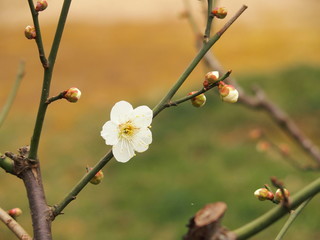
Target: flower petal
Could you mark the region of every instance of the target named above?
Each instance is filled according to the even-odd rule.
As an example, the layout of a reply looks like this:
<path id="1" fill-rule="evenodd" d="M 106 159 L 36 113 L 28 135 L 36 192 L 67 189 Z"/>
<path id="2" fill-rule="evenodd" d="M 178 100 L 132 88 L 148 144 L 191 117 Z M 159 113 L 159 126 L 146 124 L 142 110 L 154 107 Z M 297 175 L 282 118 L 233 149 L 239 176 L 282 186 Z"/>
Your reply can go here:
<path id="1" fill-rule="evenodd" d="M 235 89 L 234 89 L 230 91 L 228 95 L 222 98 L 223 100 L 224 101 L 229 103 L 233 103 L 237 102 L 239 95 L 238 91 Z"/>
<path id="2" fill-rule="evenodd" d="M 133 147 L 135 151 L 139 152 L 143 152 L 147 150 L 152 141 L 152 134 L 149 128 L 141 128 L 140 131 L 135 134 L 131 141 Z"/>
<path id="3" fill-rule="evenodd" d="M 115 158 L 118 162 L 122 162 L 124 163 L 130 160 L 135 155 L 133 147 L 126 139 L 120 139 L 120 141 L 115 145 L 113 145 L 112 151 Z"/>
<path id="4" fill-rule="evenodd" d="M 152 120 L 153 116 L 153 111 L 147 106 L 140 106 L 136 108 L 135 108 L 131 114 L 130 113 L 130 118 L 135 126 L 139 128 L 143 127 L 147 127 L 151 125 Z"/>
<path id="5" fill-rule="evenodd" d="M 112 121 L 118 124 L 123 123 L 127 121 L 130 114 L 133 110 L 133 108 L 131 104 L 125 101 L 118 101 L 113 107 L 111 111 L 110 116 L 111 121 Z"/>
<path id="6" fill-rule="evenodd" d="M 118 143 L 119 139 L 119 134 L 118 125 L 111 121 L 108 121 L 103 125 L 102 130 L 100 134 L 101 134 L 102 138 L 104 138 L 107 145 L 113 145 Z"/>

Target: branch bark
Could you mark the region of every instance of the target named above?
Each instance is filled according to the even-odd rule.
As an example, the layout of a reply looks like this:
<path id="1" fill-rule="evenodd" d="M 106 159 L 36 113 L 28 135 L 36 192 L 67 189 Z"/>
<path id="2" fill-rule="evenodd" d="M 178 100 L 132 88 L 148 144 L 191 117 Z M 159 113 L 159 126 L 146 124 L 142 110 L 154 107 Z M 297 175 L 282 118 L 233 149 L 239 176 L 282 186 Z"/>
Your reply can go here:
<path id="1" fill-rule="evenodd" d="M 7 214 L 8 213 L 1 208 L 0 209 L 0 219 L 19 239 L 24 240 L 32 240 L 32 239 L 28 234 L 22 227 L 19 223 L 14 220 L 11 216 Z"/>
<path id="2" fill-rule="evenodd" d="M 51 209 L 47 205 L 44 191 L 42 183 L 40 169 L 39 164 L 38 164 L 30 168 L 25 169 L 19 176 L 23 180 L 27 193 L 32 220 L 33 226 L 34 240 L 52 240 L 51 231 Z"/>

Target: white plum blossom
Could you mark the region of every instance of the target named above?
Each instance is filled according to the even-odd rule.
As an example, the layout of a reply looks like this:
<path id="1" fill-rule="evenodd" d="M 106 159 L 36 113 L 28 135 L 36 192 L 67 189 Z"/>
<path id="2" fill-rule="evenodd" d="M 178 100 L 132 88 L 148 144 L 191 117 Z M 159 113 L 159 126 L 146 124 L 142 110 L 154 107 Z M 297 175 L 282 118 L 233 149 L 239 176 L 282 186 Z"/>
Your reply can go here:
<path id="1" fill-rule="evenodd" d="M 110 114 L 110 121 L 106 122 L 103 126 L 101 133 L 102 138 L 104 138 L 107 145 L 112 145 L 112 151 L 114 156 L 117 161 L 122 162 L 126 162 L 130 160 L 134 155 L 135 157 L 135 152 L 143 152 L 147 150 L 152 141 L 152 134 L 149 128 L 151 124 L 153 116 L 153 111 L 149 107 L 145 106 L 140 106 L 134 109 L 131 104 L 125 101 L 118 101 L 113 107 Z"/>

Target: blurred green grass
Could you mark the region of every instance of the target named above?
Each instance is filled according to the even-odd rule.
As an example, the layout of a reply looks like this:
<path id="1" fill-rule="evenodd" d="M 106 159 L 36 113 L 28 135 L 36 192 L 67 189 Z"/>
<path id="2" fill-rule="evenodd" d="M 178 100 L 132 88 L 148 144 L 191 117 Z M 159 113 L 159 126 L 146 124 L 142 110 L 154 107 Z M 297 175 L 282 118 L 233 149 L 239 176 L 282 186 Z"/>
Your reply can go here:
<path id="1" fill-rule="evenodd" d="M 257 127 L 267 130 L 267 136 L 277 144 L 285 142 L 290 146 L 295 157 L 302 163 L 312 163 L 288 137 L 279 131 L 278 127 L 263 112 L 253 111 L 237 104 L 223 104 L 213 91 L 207 94 L 208 102 L 203 108 L 197 109 L 186 103 L 176 108 L 171 108 L 163 112 L 154 120 L 152 128 L 154 140 L 147 152 L 140 154 L 124 165 L 113 160 L 104 168 L 105 180 L 98 186 L 89 185 L 53 224 L 54 239 L 64 240 L 101 239 L 121 240 L 125 239 L 136 240 L 180 239 L 187 230 L 185 226 L 191 216 L 205 204 L 221 200 L 228 204 L 228 210 L 224 218 L 224 224 L 232 230 L 252 220 L 272 207 L 271 203 L 257 201 L 253 196 L 253 191 L 269 181 L 269 176 L 276 176 L 284 181 L 288 189 L 294 193 L 317 177 L 319 173 L 298 171 L 288 164 L 276 153 L 262 153 L 255 150 L 255 142 L 249 139 L 248 132 Z M 55 118 L 54 109 L 48 114 L 42 139 L 40 157 L 42 162 L 43 178 L 49 204 L 53 205 L 62 199 L 84 173 L 86 165 L 92 165 L 109 149 L 99 135 L 102 124 L 109 119 L 109 107 L 99 105 L 81 113 L 66 110 L 68 122 Z M 241 85 L 248 91 L 253 84 L 261 85 L 270 98 L 279 104 L 316 143 L 320 146 L 318 83 L 320 76 L 320 66 L 297 65 L 285 70 L 269 73 L 237 76 Z M 34 117 L 18 111 L 5 124 L 1 130 L 1 151 L 12 150 L 29 142 Z M 20 180 L 1 172 L 0 204 L 2 208 L 20 207 L 25 213 L 18 221 L 31 232 L 31 227 L 25 193 Z M 320 239 L 319 227 L 320 215 L 318 209 L 319 195 L 308 206 L 289 231 L 285 239 Z M 251 239 L 273 239 L 283 224 L 282 220 Z M 0 239 L 13 239 L 12 235 L 2 223 L 0 229 Z M 135 105 L 145 104 L 144 99 L 136 99 Z M 151 107 L 156 102 L 148 102 Z"/>

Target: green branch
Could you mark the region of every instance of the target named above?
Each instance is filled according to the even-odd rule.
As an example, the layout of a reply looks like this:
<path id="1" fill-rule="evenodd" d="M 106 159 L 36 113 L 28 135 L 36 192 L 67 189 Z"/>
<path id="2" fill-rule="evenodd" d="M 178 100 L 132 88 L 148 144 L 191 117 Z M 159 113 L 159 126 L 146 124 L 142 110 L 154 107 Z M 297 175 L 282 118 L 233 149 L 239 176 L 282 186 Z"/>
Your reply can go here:
<path id="1" fill-rule="evenodd" d="M 8 114 L 9 111 L 13 103 L 15 97 L 17 93 L 19 86 L 24 75 L 25 63 L 22 61 L 21 61 L 19 66 L 14 85 L 10 93 L 2 110 L 0 113 L 0 127 L 1 127 Z"/>
<path id="2" fill-rule="evenodd" d="M 113 158 L 113 155 L 111 149 L 90 171 L 85 175 L 83 177 L 59 204 L 54 205 L 53 210 L 53 217 L 55 217 L 60 214 L 63 210 L 71 201 L 76 199 L 77 196 L 80 192 L 90 181 L 95 175 L 98 172 Z"/>
<path id="3" fill-rule="evenodd" d="M 309 198 L 304 202 L 295 210 L 291 212 L 289 217 L 285 224 L 277 236 L 275 240 L 281 240 L 290 227 L 294 221 L 299 215 L 305 207 L 310 201 L 313 198 Z"/>
<path id="4" fill-rule="evenodd" d="M 35 9 L 34 5 L 32 0 L 28 0 L 29 5 L 33 20 L 33 22 L 36 32 L 36 36 L 35 40 L 38 48 L 40 60 L 44 68 L 46 68 L 48 67 L 48 63 L 46 58 L 42 40 L 40 26 L 38 18 L 39 14 Z"/>
<path id="5" fill-rule="evenodd" d="M 247 239 L 252 236 L 263 230 L 269 226 L 288 213 L 288 209 L 280 205 L 279 205 L 263 215 L 259 217 L 253 221 L 231 232 L 236 234 L 238 240 Z M 308 199 L 314 196 L 320 192 L 320 177 L 294 195 L 291 199 L 290 205 L 290 209 L 294 209 L 304 202 Z"/>
<path id="6" fill-rule="evenodd" d="M 182 74 L 177 81 L 169 91 L 165 97 L 153 108 L 154 114 L 155 117 L 161 111 L 162 111 L 185 81 L 198 64 L 205 55 L 209 50 L 219 39 L 223 34 L 236 20 L 247 8 L 247 6 L 243 5 L 241 9 L 225 24 L 219 32 L 218 32 L 205 44 L 203 46 L 190 64 Z"/>
<path id="7" fill-rule="evenodd" d="M 54 68 L 53 67 L 55 63 L 56 58 L 60 44 L 66 21 L 71 3 L 72 0 L 64 0 L 64 1 L 61 12 L 55 35 L 51 49 L 48 60 L 49 60 L 50 67 Z"/>
<path id="8" fill-rule="evenodd" d="M 153 110 L 153 117 L 155 117 L 163 110 L 167 107 L 167 104 L 181 86 L 188 76 L 193 70 L 200 61 L 201 59 L 210 48 L 241 14 L 247 7 L 243 6 L 227 24 L 217 33 L 213 39 L 212 39 L 203 47 L 187 69 L 181 76 L 176 83 L 168 93 L 163 99 Z M 80 192 L 90 181 L 95 175 L 99 171 L 114 157 L 111 150 L 84 176 L 75 186 L 65 197 L 60 203 L 54 205 L 53 210 L 53 218 L 60 214 L 67 205 L 75 199 Z M 228 72 L 220 79 L 225 79 L 232 72 Z"/>
<path id="9" fill-rule="evenodd" d="M 204 37 L 203 41 L 205 42 L 203 43 L 206 43 L 210 37 L 211 28 L 213 19 L 214 17 L 212 13 L 211 14 L 212 10 L 212 0 L 207 0 L 208 4 L 207 15 L 207 21 Z"/>
<path id="10" fill-rule="evenodd" d="M 44 120 L 48 104 L 46 102 L 48 98 L 49 94 L 52 76 L 53 71 L 56 58 L 64 28 L 68 14 L 69 9 L 71 4 L 71 0 L 65 0 L 62 8 L 57 28 L 54 39 L 49 56 L 48 61 L 48 67 L 44 69 L 44 76 L 43 81 L 42 92 L 36 121 L 33 134 L 30 145 L 30 149 L 29 158 L 33 159 L 37 159 L 37 155 L 40 138 Z"/>
<path id="11" fill-rule="evenodd" d="M 193 98 L 201 94 L 206 92 L 219 85 L 219 81 L 220 82 L 224 80 L 230 76 L 231 72 L 232 71 L 229 71 L 225 74 L 218 80 L 214 83 L 210 85 L 206 88 L 203 88 L 198 91 L 195 93 L 191 95 L 186 96 L 175 101 L 169 103 L 164 107 L 167 107 L 176 106 Z"/>

